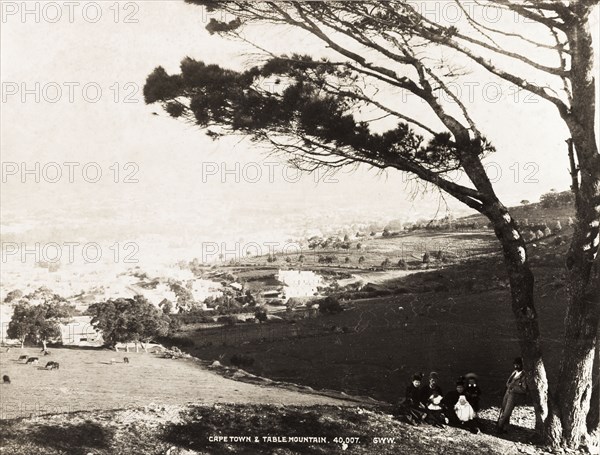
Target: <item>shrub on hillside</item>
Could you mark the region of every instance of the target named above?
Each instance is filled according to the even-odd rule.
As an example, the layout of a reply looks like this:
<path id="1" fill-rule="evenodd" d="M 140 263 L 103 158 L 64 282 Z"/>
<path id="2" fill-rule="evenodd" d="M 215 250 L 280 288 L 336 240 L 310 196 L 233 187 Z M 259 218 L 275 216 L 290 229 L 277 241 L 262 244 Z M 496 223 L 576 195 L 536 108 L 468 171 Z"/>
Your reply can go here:
<path id="1" fill-rule="evenodd" d="M 230 359 L 231 364 L 235 366 L 240 368 L 252 366 L 254 364 L 255 360 L 252 356 L 244 354 L 239 353 L 235 353 Z"/>
<path id="2" fill-rule="evenodd" d="M 540 198 L 540 202 L 542 207 L 546 208 L 566 206 L 574 205 L 574 194 L 570 191 L 566 191 L 558 193 L 554 191 L 549 191 L 551 192 L 543 194 Z"/>
<path id="3" fill-rule="evenodd" d="M 207 311 L 197 310 L 198 311 L 182 312 L 170 315 L 171 320 L 176 320 L 184 324 L 203 323 L 209 323 L 214 322 L 214 318 L 215 312 L 212 310 Z"/>
<path id="4" fill-rule="evenodd" d="M 524 237 L 525 241 L 530 242 L 536 239 L 536 236 L 534 232 L 530 230 L 524 234 Z"/>
<path id="5" fill-rule="evenodd" d="M 330 264 L 336 261 L 337 258 L 333 255 L 328 255 L 324 256 L 320 255 L 318 257 L 318 263 L 321 263 Z"/>
<path id="6" fill-rule="evenodd" d="M 319 311 L 324 314 L 337 314 L 343 311 L 343 307 L 335 296 L 330 296 L 318 301 L 319 305 Z"/>
<path id="7" fill-rule="evenodd" d="M 290 311 L 294 310 L 295 309 L 300 305 L 300 301 L 297 299 L 293 298 L 289 298 L 286 303 L 286 309 Z"/>
<path id="8" fill-rule="evenodd" d="M 226 316 L 221 316 L 217 318 L 217 322 L 220 323 L 224 323 L 228 325 L 234 325 L 238 322 L 238 318 L 234 316 L 230 315 Z"/>
<path id="9" fill-rule="evenodd" d="M 404 270 L 408 270 L 409 268 L 408 264 L 404 259 L 400 259 L 398 262 L 397 266 Z"/>
<path id="10" fill-rule="evenodd" d="M 267 312 L 265 308 L 260 308 L 256 310 L 255 314 L 254 314 L 256 319 L 260 322 L 264 322 L 268 320 Z"/>
<path id="11" fill-rule="evenodd" d="M 193 339 L 185 337 L 178 337 L 171 334 L 163 337 L 159 337 L 156 341 L 164 346 L 174 346 L 180 348 L 187 348 L 195 346 L 195 343 Z"/>
<path id="12" fill-rule="evenodd" d="M 9 303 L 13 301 L 18 301 L 24 295 L 22 291 L 18 289 L 15 289 L 15 290 L 8 292 L 4 300 L 4 303 Z"/>

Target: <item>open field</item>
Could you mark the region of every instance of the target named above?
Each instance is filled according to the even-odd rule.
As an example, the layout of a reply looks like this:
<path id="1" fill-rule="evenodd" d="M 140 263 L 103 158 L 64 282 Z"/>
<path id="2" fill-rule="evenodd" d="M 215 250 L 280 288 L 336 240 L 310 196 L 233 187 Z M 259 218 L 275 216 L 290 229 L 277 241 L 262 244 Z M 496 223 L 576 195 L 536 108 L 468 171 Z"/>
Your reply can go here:
<path id="1" fill-rule="evenodd" d="M 130 406 L 144 406 L 150 403 L 173 404 L 213 404 L 219 402 L 288 404 L 300 405 L 342 403 L 341 401 L 326 397 L 310 395 L 284 389 L 244 383 L 227 379 L 206 368 L 193 359 L 164 359 L 150 353 L 118 353 L 106 350 L 78 349 L 51 349 L 52 355 L 40 358 L 40 365 L 27 365 L 17 360 L 20 355 L 38 356 L 40 350 L 24 348 L 0 354 L 0 375 L 10 375 L 11 385 L 1 384 L 0 390 L 2 406 L 0 418 L 7 419 L 52 413 L 96 410 L 101 409 L 119 409 Z M 47 371 L 42 367 L 49 359 L 60 362 L 60 370 Z M 123 364 L 123 356 L 129 356 L 130 364 Z M 119 363 L 110 364 L 112 357 Z"/>
<path id="2" fill-rule="evenodd" d="M 314 249 L 292 245 L 287 250 L 287 254 L 277 254 L 277 261 L 273 263 L 267 263 L 267 257 L 263 256 L 242 258 L 239 263 L 255 267 L 267 265 L 272 268 L 289 265 L 299 265 L 298 257 L 303 254 L 304 258 L 301 264 L 304 267 L 329 269 L 333 267 L 338 267 L 350 269 L 367 269 L 371 267 L 379 267 L 385 259 L 389 259 L 391 266 L 396 266 L 399 260 L 403 260 L 414 265 L 419 265 L 425 252 L 433 253 L 442 250 L 451 259 L 462 259 L 482 254 L 498 252 L 499 248 L 492 230 L 488 229 L 462 231 L 418 231 L 402 233 L 391 237 L 374 237 L 366 236 L 351 240 L 349 249 L 318 248 Z M 331 256 L 335 258 L 333 263 L 325 266 L 318 262 L 319 256 Z M 255 271 L 242 272 L 242 275 L 255 276 Z M 364 262 L 359 263 L 360 257 L 364 257 Z M 350 262 L 344 262 L 347 256 Z M 290 262 L 285 262 L 289 256 Z M 360 249 L 356 248 L 360 243 Z"/>

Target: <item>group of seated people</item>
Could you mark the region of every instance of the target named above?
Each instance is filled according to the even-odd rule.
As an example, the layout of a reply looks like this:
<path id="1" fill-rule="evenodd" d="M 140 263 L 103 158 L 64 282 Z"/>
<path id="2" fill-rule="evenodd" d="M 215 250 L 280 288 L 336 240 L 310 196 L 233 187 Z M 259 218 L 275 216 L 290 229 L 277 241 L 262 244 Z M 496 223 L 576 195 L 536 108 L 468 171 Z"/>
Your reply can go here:
<path id="1" fill-rule="evenodd" d="M 470 373 L 462 377 L 455 383 L 455 389 L 444 394 L 438 382 L 439 378 L 437 372 L 431 372 L 427 384 L 423 385 L 423 374 L 414 374 L 412 381 L 406 388 L 405 396 L 396 409 L 395 414 L 400 418 L 415 426 L 424 422 L 443 428 L 448 425 L 464 428 L 474 433 L 480 433 L 477 416 L 481 391 L 477 383 L 477 375 Z"/>

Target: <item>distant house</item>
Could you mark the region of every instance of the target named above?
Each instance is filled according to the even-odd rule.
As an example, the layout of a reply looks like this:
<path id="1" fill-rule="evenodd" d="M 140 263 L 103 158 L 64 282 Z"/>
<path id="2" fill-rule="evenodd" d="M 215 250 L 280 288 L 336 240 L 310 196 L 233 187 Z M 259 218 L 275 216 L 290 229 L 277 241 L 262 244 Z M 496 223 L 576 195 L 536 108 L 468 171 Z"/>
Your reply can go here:
<path id="1" fill-rule="evenodd" d="M 287 298 L 310 297 L 318 293 L 318 287 L 323 285 L 323 280 L 321 276 L 311 271 L 287 270 L 278 270 L 277 278 L 284 286 L 283 291 L 286 297 Z"/>
<path id="2" fill-rule="evenodd" d="M 63 345 L 76 346 L 101 346 L 104 340 L 100 331 L 95 330 L 91 323 L 91 317 L 87 316 L 77 316 L 72 318 L 71 322 L 60 325 L 61 333 L 61 338 Z"/>
<path id="3" fill-rule="evenodd" d="M 242 284 L 235 282 L 229 284 L 230 287 L 238 291 L 242 291 L 243 287 Z"/>
<path id="4" fill-rule="evenodd" d="M 263 299 L 264 298 L 269 300 L 272 299 L 280 299 L 282 295 L 282 291 L 275 289 L 273 290 L 266 290 L 262 292 Z"/>

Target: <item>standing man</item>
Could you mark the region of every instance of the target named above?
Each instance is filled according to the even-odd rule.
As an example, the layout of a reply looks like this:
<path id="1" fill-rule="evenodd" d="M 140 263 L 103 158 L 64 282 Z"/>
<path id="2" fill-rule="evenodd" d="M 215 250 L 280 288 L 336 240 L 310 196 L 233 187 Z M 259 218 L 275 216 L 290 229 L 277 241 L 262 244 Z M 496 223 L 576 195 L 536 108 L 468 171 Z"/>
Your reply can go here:
<path id="1" fill-rule="evenodd" d="M 520 357 L 514 359 L 513 363 L 514 369 L 506 383 L 506 391 L 504 395 L 502 405 L 497 424 L 497 429 L 498 433 L 506 433 L 508 429 L 511 415 L 515 406 L 522 403 L 527 393 L 527 386 L 522 360 Z"/>

